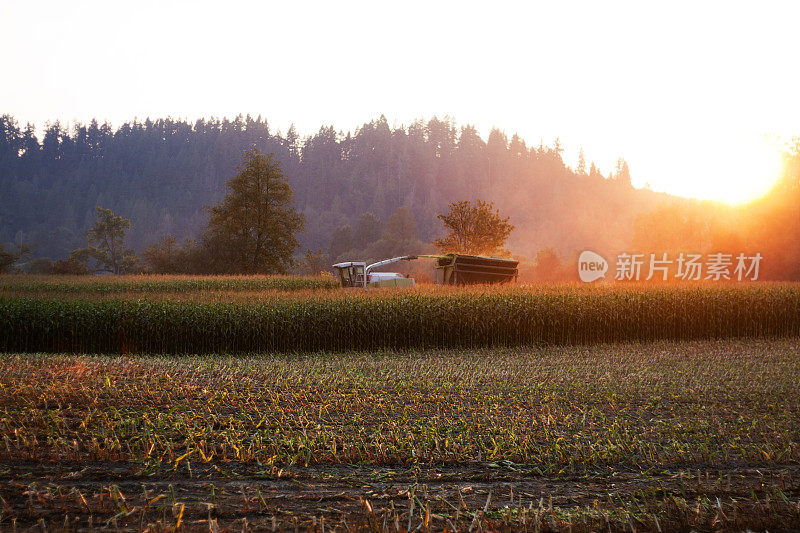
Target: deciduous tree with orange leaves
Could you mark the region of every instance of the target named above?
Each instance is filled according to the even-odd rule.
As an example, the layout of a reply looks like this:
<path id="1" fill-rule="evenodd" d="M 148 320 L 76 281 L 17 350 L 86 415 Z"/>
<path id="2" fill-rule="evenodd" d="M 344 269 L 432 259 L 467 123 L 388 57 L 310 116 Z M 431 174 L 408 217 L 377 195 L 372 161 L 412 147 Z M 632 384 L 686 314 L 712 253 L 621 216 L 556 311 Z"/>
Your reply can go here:
<path id="1" fill-rule="evenodd" d="M 506 241 L 515 227 L 509 223 L 509 217 L 503 218 L 493 204 L 477 200 L 474 206 L 469 200 L 450 203 L 448 214 L 439 214 L 438 217 L 450 232 L 443 238 L 437 240 L 433 243 L 444 253 L 461 253 L 479 255 L 510 255 L 508 251 L 504 249 Z"/>

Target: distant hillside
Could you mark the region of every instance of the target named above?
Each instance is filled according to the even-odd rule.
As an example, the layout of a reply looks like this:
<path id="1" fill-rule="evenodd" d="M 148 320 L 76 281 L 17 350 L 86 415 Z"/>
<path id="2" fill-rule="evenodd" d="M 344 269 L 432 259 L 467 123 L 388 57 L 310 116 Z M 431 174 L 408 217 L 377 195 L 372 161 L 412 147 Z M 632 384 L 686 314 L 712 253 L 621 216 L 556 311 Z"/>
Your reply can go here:
<path id="1" fill-rule="evenodd" d="M 306 233 L 300 238 L 303 248 L 328 248 L 331 232 L 343 224 L 354 224 L 359 216 L 370 211 L 384 222 L 400 206 L 406 205 L 415 216 L 420 239 L 429 241 L 440 235 L 442 227 L 436 217 L 452 201 L 478 198 L 494 202 L 516 227 L 508 246 L 513 253 L 533 256 L 541 247 L 554 246 L 565 257 L 582 248 L 617 250 L 630 246 L 635 215 L 652 209 L 669 195 L 631 188 L 626 166 L 608 180 L 595 168 L 572 170 L 562 162 L 559 145 L 531 147 L 515 135 L 510 139 L 495 129 L 485 142 L 471 126 L 456 127 L 452 122 L 435 119 L 393 129 L 383 117 L 345 135 L 323 126 L 315 136 L 300 140 L 293 128 L 284 135 L 271 131 L 266 120 L 250 118 L 200 120 L 193 124 L 168 118 L 122 124 L 116 131 L 106 124 L 78 125 L 67 131 L 57 123 L 48 127 L 40 141 L 33 126 L 21 127 L 12 116 L 0 117 L 0 243 L 20 240 L 36 244 L 36 256 L 64 257 L 73 249 L 85 245 L 85 232 L 94 218 L 98 204 L 132 220 L 129 243 L 138 251 L 168 233 L 180 239 L 197 235 L 207 220 L 203 206 L 219 201 L 246 148 L 254 146 L 277 155 L 293 188 L 298 209 L 307 215 Z"/>

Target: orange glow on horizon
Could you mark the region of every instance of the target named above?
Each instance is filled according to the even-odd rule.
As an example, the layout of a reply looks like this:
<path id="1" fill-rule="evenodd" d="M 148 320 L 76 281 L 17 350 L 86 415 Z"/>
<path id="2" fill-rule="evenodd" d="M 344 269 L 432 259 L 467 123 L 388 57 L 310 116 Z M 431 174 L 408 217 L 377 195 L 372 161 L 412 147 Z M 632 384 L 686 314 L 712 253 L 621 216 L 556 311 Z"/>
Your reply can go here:
<path id="1" fill-rule="evenodd" d="M 688 173 L 683 177 L 676 177 L 668 187 L 657 188 L 668 193 L 689 198 L 724 203 L 733 206 L 742 205 L 755 201 L 769 193 L 781 178 L 784 148 L 774 136 L 763 136 L 752 139 L 738 147 L 730 150 L 730 156 L 725 160 L 711 160 L 712 152 L 689 154 L 683 161 L 688 168 L 701 169 L 699 177 L 697 171 Z"/>

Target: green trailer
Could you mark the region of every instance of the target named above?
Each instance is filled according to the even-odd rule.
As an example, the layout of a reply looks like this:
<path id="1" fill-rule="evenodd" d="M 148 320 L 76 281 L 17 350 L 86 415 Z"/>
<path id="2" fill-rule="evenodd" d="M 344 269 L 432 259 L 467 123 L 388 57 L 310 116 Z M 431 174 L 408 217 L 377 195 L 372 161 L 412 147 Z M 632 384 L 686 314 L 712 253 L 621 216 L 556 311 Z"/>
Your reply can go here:
<path id="1" fill-rule="evenodd" d="M 436 256 L 437 282 L 442 284 L 451 285 L 483 284 L 498 283 L 509 283 L 517 280 L 518 272 L 518 261 L 504 258 L 456 254 L 446 254 L 444 255 Z"/>

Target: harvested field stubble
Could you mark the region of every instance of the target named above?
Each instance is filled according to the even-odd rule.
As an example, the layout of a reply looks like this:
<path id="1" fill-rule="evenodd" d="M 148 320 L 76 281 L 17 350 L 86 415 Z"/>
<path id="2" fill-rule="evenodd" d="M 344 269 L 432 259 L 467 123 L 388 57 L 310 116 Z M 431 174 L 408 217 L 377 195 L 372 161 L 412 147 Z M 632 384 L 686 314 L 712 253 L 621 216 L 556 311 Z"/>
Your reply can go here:
<path id="1" fill-rule="evenodd" d="M 0 526 L 50 527 L 104 525 L 126 529 L 165 529 L 181 524 L 197 530 L 218 527 L 305 528 L 363 527 L 374 530 L 499 528 L 596 530 L 601 529 L 774 529 L 800 526 L 800 388 L 800 339 L 716 341 L 415 353 L 360 353 L 237 357 L 134 357 L 51 355 L 5 355 L 0 361 L 0 491 L 4 505 Z"/>
<path id="2" fill-rule="evenodd" d="M 492 352 L 362 353 L 295 356 L 144 358 L 9 355 L 0 363 L 0 405 L 7 409 L 3 424 L 7 455 L 34 460 L 112 460 L 144 458 L 148 464 L 168 465 L 187 452 L 221 461 L 259 462 L 263 465 L 372 462 L 379 464 L 500 460 L 535 464 L 541 472 L 580 471 L 588 465 L 628 464 L 657 466 L 668 463 L 696 463 L 738 459 L 750 461 L 795 461 L 800 459 L 800 360 L 797 339 L 780 341 L 696 342 L 673 348 L 666 344 L 552 348 Z"/>

